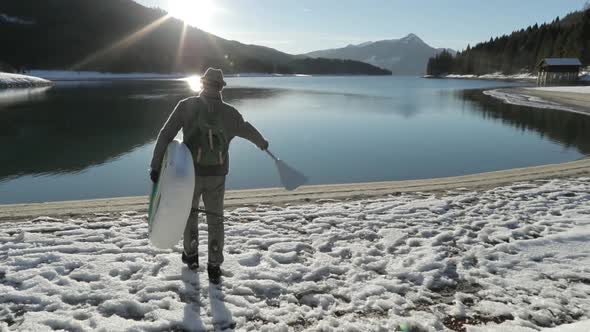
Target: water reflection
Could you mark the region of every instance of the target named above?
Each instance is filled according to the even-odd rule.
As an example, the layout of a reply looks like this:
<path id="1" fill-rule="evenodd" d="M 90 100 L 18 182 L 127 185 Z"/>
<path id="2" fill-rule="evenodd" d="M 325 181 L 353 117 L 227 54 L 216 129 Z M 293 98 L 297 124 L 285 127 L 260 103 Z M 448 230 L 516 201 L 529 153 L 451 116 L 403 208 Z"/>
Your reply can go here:
<path id="1" fill-rule="evenodd" d="M 27 105 L 13 103 L 8 107 L 4 107 L 0 115 L 0 181 L 24 175 L 39 175 L 73 173 L 95 166 L 107 163 L 153 141 L 162 125 L 179 100 L 195 93 L 189 90 L 184 82 L 144 82 L 140 84 L 99 84 L 101 85 L 79 83 L 73 84 L 61 85 L 45 95 L 46 89 L 39 95 L 30 91 L 17 94 Z M 233 101 L 246 99 L 269 98 L 279 92 L 256 89 L 228 90 L 226 100 Z M 16 98 L 11 94 L 11 101 Z"/>
<path id="2" fill-rule="evenodd" d="M 0 89 L 0 111 L 9 107 L 24 103 L 35 102 L 42 101 L 45 97 L 45 92 L 52 87 L 38 87 L 34 88 L 29 88 L 7 89 Z"/>
<path id="3" fill-rule="evenodd" d="M 466 90 L 454 92 L 458 97 L 465 101 L 469 105 L 463 105 L 463 109 L 478 114 L 487 121 L 494 121 L 517 128 L 522 131 L 529 131 L 536 132 L 541 138 L 546 137 L 553 141 L 557 142 L 566 147 L 574 147 L 583 154 L 590 155 L 590 116 L 581 114 L 556 110 L 525 107 L 507 104 L 503 104 L 498 100 L 484 94 L 479 90 Z"/>

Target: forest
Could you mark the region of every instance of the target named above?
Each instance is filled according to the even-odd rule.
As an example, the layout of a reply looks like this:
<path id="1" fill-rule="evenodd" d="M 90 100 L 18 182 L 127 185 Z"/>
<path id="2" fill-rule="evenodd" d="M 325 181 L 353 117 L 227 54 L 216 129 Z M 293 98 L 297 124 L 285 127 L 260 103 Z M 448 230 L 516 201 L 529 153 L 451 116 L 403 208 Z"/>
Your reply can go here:
<path id="1" fill-rule="evenodd" d="M 536 24 L 512 33 L 491 39 L 473 46 L 469 46 L 454 56 L 447 52 L 443 52 L 430 59 L 427 66 L 427 75 L 438 76 L 449 74 L 469 74 L 480 75 L 498 72 L 506 74 L 513 74 L 523 72 L 536 72 L 538 63 L 544 58 L 553 57 L 571 57 L 580 59 L 584 65 L 590 65 L 590 8 L 586 8 L 582 11 L 574 12 L 561 19 L 558 17 L 551 22 L 540 25 Z"/>

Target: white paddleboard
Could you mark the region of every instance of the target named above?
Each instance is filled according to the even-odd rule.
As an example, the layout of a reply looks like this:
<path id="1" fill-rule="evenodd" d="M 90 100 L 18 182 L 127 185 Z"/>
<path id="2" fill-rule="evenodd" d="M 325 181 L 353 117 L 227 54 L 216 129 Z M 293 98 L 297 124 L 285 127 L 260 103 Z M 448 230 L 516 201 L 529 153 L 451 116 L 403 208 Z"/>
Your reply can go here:
<path id="1" fill-rule="evenodd" d="M 186 145 L 177 140 L 173 140 L 168 146 L 163 161 L 158 182 L 153 185 L 150 201 L 148 216 L 149 228 L 149 240 L 155 247 L 163 249 L 173 248 L 181 238 L 191 210 L 194 192 L 195 176 L 192 154 Z"/>

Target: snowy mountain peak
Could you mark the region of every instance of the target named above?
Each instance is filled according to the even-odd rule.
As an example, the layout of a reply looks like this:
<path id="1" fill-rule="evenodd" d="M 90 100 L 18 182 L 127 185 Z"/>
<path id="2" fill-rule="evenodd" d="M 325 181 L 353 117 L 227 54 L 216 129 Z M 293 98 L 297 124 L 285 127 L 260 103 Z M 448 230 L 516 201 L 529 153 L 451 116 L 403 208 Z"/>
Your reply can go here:
<path id="1" fill-rule="evenodd" d="M 421 38 L 416 35 L 412 33 L 410 33 L 405 37 L 401 38 L 400 41 L 408 43 L 424 43 L 424 42 Z"/>
<path id="2" fill-rule="evenodd" d="M 351 44 L 344 48 L 321 50 L 304 54 L 310 57 L 317 57 L 354 60 L 366 62 L 376 66 L 390 70 L 395 74 L 412 75 L 422 75 L 425 73 L 427 64 L 429 58 L 441 52 L 443 50 L 438 50 L 430 46 L 414 33 L 410 33 L 404 37 L 398 39 L 380 40 L 372 42 L 366 42 L 359 44 Z"/>
<path id="3" fill-rule="evenodd" d="M 369 41 L 361 43 L 355 46 L 360 47 L 362 47 L 367 46 L 371 44 L 373 44 L 373 42 L 372 41 Z"/>
<path id="4" fill-rule="evenodd" d="M 372 41 L 366 41 L 368 42 L 364 42 L 359 44 L 354 45 L 356 44 L 349 44 L 345 47 L 347 48 L 362 47 L 367 46 L 373 43 Z"/>

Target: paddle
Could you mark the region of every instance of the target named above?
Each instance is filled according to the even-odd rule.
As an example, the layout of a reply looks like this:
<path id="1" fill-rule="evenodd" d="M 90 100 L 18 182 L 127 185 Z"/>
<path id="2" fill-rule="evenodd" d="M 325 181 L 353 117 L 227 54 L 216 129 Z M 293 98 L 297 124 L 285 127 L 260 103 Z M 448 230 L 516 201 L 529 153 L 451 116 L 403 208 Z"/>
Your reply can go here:
<path id="1" fill-rule="evenodd" d="M 275 164 L 279 173 L 282 185 L 288 190 L 290 191 L 294 190 L 308 181 L 307 177 L 291 167 L 281 160 L 272 154 L 269 150 L 265 150 L 270 157 L 275 161 Z M 199 212 L 221 218 L 227 219 L 228 218 L 220 214 L 215 213 L 202 209 L 198 208 L 193 210 Z"/>
<path id="2" fill-rule="evenodd" d="M 270 157 L 274 160 L 280 177 L 281 182 L 285 189 L 291 191 L 306 183 L 308 180 L 306 176 L 294 169 L 278 158 L 272 153 L 268 150 L 265 150 Z"/>

